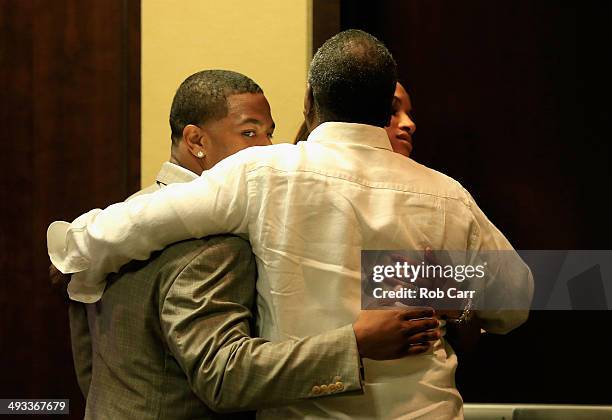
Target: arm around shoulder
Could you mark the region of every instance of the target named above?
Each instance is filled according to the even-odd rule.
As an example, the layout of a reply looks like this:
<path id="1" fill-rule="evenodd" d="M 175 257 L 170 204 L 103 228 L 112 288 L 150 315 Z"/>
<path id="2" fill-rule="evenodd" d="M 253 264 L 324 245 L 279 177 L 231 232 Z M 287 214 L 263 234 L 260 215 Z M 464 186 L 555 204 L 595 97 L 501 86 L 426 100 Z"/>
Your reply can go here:
<path id="1" fill-rule="evenodd" d="M 173 184 L 153 193 L 139 196 L 125 202 L 112 205 L 103 210 L 95 209 L 75 219 L 71 224 L 56 222 L 49 227 L 47 234 L 48 251 L 53 264 L 64 273 L 75 273 L 68 289 L 71 299 L 89 303 L 99 300 L 104 290 L 106 274 L 118 271 L 125 264 L 132 260 L 146 260 L 155 251 L 177 241 L 220 233 L 246 233 L 248 229 L 247 211 L 248 197 L 244 172 L 236 165 L 221 164 L 189 183 Z"/>

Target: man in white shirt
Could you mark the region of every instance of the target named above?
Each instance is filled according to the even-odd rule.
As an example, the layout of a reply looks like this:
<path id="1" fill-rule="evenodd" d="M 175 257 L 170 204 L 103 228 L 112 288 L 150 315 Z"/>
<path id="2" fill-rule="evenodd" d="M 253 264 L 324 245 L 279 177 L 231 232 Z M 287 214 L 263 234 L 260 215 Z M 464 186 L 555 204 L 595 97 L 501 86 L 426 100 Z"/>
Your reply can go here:
<path id="1" fill-rule="evenodd" d="M 181 242 L 170 246 L 143 264 L 131 264 L 111 279 L 101 300 L 89 305 L 71 301 L 70 318 L 73 355 L 78 382 L 87 401 L 85 418 L 154 418 L 163 419 L 222 418 L 211 411 L 235 411 L 282 404 L 334 394 L 361 392 L 360 357 L 394 358 L 422 353 L 439 335 L 438 322 L 431 317 L 433 310 L 426 308 L 392 311 L 362 311 L 356 323 L 307 338 L 271 343 L 259 338 L 250 338 L 251 311 L 255 298 L 255 262 L 249 243 L 233 235 L 217 235 L 213 237 Z M 170 114 L 172 144 L 170 161 L 163 163 L 154 183 L 128 199 L 153 192 L 172 184 L 189 182 L 230 154 L 254 145 L 268 145 L 274 129 L 269 105 L 260 87 L 245 75 L 225 70 L 208 70 L 192 74 L 181 84 L 175 95 Z M 251 418 L 253 413 L 233 413 L 226 418 Z M 313 387 L 334 388 L 313 394 Z M 405 333 L 406 326 L 415 333 Z"/>
<path id="2" fill-rule="evenodd" d="M 360 308 L 360 251 L 365 249 L 450 250 L 513 250 L 507 240 L 488 220 L 465 189 L 452 179 L 393 152 L 384 127 L 388 123 L 396 76 L 395 62 L 386 48 L 370 34 L 350 29 L 334 36 L 321 47 L 312 61 L 305 103 L 305 116 L 311 133 L 306 142 L 250 148 L 228 158 L 192 183 L 166 187 L 163 191 L 101 210 L 94 210 L 76 219 L 71 226 L 58 221 L 49 228 L 49 250 L 53 263 L 64 272 L 77 272 L 69 288 L 72 298 L 96 301 L 103 291 L 105 273 L 115 271 L 129 260 L 146 258 L 150 252 L 178 240 L 229 231 L 249 238 L 258 263 L 258 328 L 262 337 L 273 340 L 302 337 L 336 328 L 354 320 Z M 457 356 L 444 340 L 438 340 L 430 352 L 409 359 L 381 362 L 364 359 L 365 377 L 363 396 L 339 396 L 331 400 L 309 400 L 295 405 L 259 412 L 263 418 L 462 418 L 462 399 L 453 382 Z M 528 308 L 533 292 L 533 278 L 516 253 L 511 271 L 502 266 L 494 268 L 499 275 L 485 285 L 487 294 L 502 295 L 517 307 Z M 508 312 L 490 311 L 478 313 L 484 329 L 504 334 L 527 320 L 528 310 Z"/>

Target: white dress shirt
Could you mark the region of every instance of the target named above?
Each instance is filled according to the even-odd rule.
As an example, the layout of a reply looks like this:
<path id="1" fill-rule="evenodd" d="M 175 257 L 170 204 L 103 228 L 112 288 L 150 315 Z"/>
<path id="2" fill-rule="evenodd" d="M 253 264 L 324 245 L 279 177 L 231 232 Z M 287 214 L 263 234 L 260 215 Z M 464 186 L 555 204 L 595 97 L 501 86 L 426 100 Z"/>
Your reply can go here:
<path id="1" fill-rule="evenodd" d="M 158 173 L 155 179 L 155 183 L 137 192 L 128 198 L 128 201 L 135 197 L 145 194 L 148 194 L 154 192 L 167 185 L 175 183 L 184 183 L 192 181 L 198 177 L 197 174 L 181 166 L 168 161 L 163 163 L 162 164 Z"/>
<path id="2" fill-rule="evenodd" d="M 116 271 L 131 259 L 147 259 L 151 252 L 179 240 L 228 232 L 248 236 L 257 259 L 258 271 L 258 328 L 261 336 L 271 340 L 304 337 L 333 329 L 354 321 L 360 308 L 360 251 L 364 249 L 421 250 L 428 246 L 435 250 L 512 250 L 511 245 L 480 210 L 471 197 L 455 180 L 393 152 L 384 129 L 366 125 L 330 122 L 318 126 L 304 142 L 246 149 L 224 160 L 193 182 L 168 186 L 159 192 L 134 198 L 130 202 L 113 205 L 103 211 L 96 209 L 78 218 L 71 224 L 56 222 L 50 226 L 48 234 L 50 258 L 62 272 L 77 272 L 69 286 L 70 298 L 87 302 L 97 301 L 103 292 L 105 273 Z M 305 401 L 291 406 L 261 411 L 261 417 L 288 418 L 462 418 L 462 400 L 455 386 L 456 355 L 444 340 L 438 340 L 430 353 L 399 360 L 382 362 L 364 360 L 365 373 L 364 394 Z M 530 301 L 533 291 L 533 281 L 529 269 L 521 262 L 522 272 L 499 276 L 486 292 L 494 293 L 497 288 L 511 299 Z M 525 322 L 527 311 L 493 312 L 484 315 L 485 327 L 494 332 L 506 332 Z"/>

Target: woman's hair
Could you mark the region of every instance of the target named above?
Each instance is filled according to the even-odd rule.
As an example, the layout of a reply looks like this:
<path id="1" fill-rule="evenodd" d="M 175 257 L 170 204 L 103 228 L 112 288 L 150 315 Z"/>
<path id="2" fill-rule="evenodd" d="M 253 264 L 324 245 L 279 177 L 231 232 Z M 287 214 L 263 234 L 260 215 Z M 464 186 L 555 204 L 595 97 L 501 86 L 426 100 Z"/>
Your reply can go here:
<path id="1" fill-rule="evenodd" d="M 309 134 L 309 130 L 308 129 L 305 120 L 300 126 L 297 133 L 296 134 L 294 139 L 293 144 L 297 144 L 297 143 L 302 141 L 306 141 L 307 138 Z"/>

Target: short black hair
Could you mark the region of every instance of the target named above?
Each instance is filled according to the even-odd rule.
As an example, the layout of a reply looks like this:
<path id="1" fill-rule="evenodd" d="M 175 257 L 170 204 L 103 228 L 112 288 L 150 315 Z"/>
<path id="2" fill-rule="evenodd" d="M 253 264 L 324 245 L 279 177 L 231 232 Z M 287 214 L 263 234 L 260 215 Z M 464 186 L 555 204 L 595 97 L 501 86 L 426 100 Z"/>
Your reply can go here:
<path id="1" fill-rule="evenodd" d="M 388 125 L 392 113 L 391 109 L 393 95 L 397 79 L 396 63 L 391 54 L 382 42 L 366 32 L 359 30 L 350 29 L 339 33 L 326 41 L 318 50 L 313 58 L 309 72 L 309 83 L 313 93 L 315 112 L 320 122 L 333 121 L 361 123 L 383 127 Z"/>
<path id="2" fill-rule="evenodd" d="M 189 76 L 179 87 L 174 97 L 171 108 L 169 120 L 171 129 L 171 138 L 174 146 L 182 137 L 185 126 L 189 124 L 201 124 L 208 121 L 221 119 L 227 115 L 227 98 L 235 94 L 254 93 L 263 93 L 261 87 L 251 79 L 244 75 L 233 71 L 223 70 L 204 70 Z"/>

